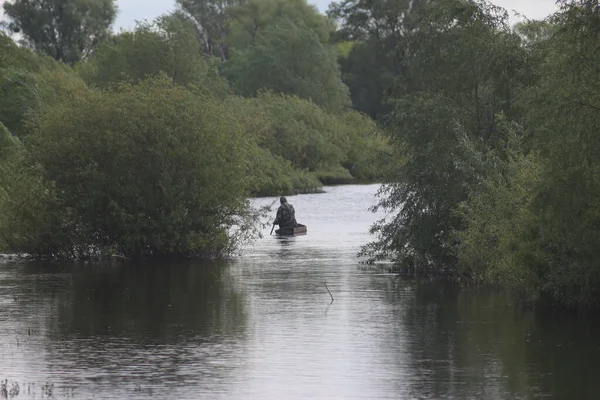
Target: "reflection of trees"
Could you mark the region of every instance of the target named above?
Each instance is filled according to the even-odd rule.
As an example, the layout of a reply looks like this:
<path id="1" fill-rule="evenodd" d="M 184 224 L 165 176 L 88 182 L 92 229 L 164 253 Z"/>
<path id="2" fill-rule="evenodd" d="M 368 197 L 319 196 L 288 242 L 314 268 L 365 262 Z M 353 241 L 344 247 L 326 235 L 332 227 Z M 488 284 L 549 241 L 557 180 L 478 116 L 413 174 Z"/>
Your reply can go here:
<path id="1" fill-rule="evenodd" d="M 77 334 L 82 336 L 108 334 L 134 337 L 141 335 L 165 343 L 181 339 L 183 335 L 191 337 L 208 334 L 222 334 L 239 331 L 245 324 L 244 298 L 234 289 L 234 283 L 226 267 L 216 264 L 179 263 L 174 265 L 156 264 L 111 268 L 91 268 L 73 274 L 72 288 L 61 303 L 58 320 L 61 335 Z"/>
<path id="2" fill-rule="evenodd" d="M 245 336 L 248 321 L 246 297 L 239 292 L 239 282 L 228 266 L 215 263 L 177 263 L 172 265 L 104 266 L 93 265 L 69 266 L 31 263 L 15 274 L 14 283 L 19 289 L 10 314 L 21 317 L 8 326 L 19 335 L 20 346 L 18 355 L 7 361 L 16 363 L 26 376 L 34 376 L 54 382 L 56 370 L 61 372 L 60 382 L 66 382 L 80 393 L 97 390 L 114 392 L 116 398 L 129 398 L 135 385 L 156 390 L 172 390 L 164 386 L 164 382 L 194 382 L 199 391 L 211 392 L 214 384 L 234 373 L 241 363 L 241 353 L 246 349 Z M 165 399 L 174 396 L 157 396 Z M 0 353 L 6 353 L 0 345 Z"/>
<path id="3" fill-rule="evenodd" d="M 410 371 L 410 378 L 397 384 L 405 390 L 409 387 L 409 398 L 489 398 L 500 399 L 527 398 L 549 394 L 554 398 L 594 398 L 593 394 L 600 393 L 600 380 L 593 381 L 588 378 L 600 372 L 599 358 L 600 350 L 597 329 L 600 325 L 572 315 L 556 318 L 551 312 L 516 309 L 511 300 L 510 294 L 488 289 L 465 291 L 437 279 L 421 279 L 393 278 L 388 280 L 373 278 L 373 284 L 384 293 L 384 299 L 393 309 L 397 318 L 394 330 L 386 334 L 382 345 L 397 353 L 395 362 L 403 364 L 397 368 Z"/>
<path id="4" fill-rule="evenodd" d="M 576 315 L 559 312 L 555 310 L 540 310 L 536 314 L 528 334 L 528 345 L 526 349 L 526 358 L 531 362 L 535 362 L 537 368 L 534 374 L 529 375 L 530 385 L 538 387 L 541 392 L 554 394 L 553 399 L 595 399 L 599 397 L 600 391 L 600 362 L 600 322 L 597 315 L 593 313 L 580 313 Z"/>

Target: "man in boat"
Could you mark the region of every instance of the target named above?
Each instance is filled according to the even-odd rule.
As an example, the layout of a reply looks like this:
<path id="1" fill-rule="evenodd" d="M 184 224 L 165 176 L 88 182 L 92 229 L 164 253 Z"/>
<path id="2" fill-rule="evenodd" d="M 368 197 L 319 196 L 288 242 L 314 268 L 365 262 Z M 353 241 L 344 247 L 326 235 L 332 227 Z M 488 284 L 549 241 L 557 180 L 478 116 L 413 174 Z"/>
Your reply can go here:
<path id="1" fill-rule="evenodd" d="M 289 227 L 295 227 L 297 224 L 295 217 L 295 211 L 293 206 L 287 202 L 287 198 L 283 196 L 279 198 L 281 204 L 277 211 L 276 218 L 273 224 L 275 225 L 279 225 L 280 228 Z"/>

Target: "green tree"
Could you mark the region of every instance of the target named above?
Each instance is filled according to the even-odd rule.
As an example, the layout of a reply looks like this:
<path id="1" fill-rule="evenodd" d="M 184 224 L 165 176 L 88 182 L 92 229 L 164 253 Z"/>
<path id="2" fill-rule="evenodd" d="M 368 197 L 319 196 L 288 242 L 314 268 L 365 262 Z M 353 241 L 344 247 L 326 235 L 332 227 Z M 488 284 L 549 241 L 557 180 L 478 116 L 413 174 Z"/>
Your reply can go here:
<path id="1" fill-rule="evenodd" d="M 317 172 L 325 172 L 340 166 L 344 158 L 343 144 L 346 140 L 345 133 L 342 129 L 338 119 L 313 103 L 293 96 L 285 96 L 268 93 L 261 93 L 258 99 L 267 114 L 271 116 L 271 126 L 261 144 L 275 154 L 291 161 L 295 168 Z"/>
<path id="2" fill-rule="evenodd" d="M 43 79 L 53 74 L 65 74 L 73 76 L 72 70 L 68 67 L 47 56 L 33 53 L 30 49 L 17 46 L 10 38 L 4 35 L 0 35 L 0 120 L 13 135 L 22 138 L 26 135 L 26 122 L 40 107 L 44 101 L 49 100 L 44 98 L 45 89 L 48 85 L 52 85 L 52 79 Z"/>
<path id="3" fill-rule="evenodd" d="M 550 40 L 557 31 L 557 26 L 548 21 L 541 21 L 534 20 L 517 23 L 514 27 L 515 32 L 522 38 L 525 43 L 530 45 Z"/>
<path id="4" fill-rule="evenodd" d="M 286 19 L 282 19 L 277 23 L 269 26 L 259 38 L 257 44 L 231 58 L 223 68 L 223 72 L 238 92 L 246 96 L 254 96 L 260 89 L 267 89 L 279 93 L 295 95 L 304 99 L 309 99 L 330 111 L 341 112 L 350 106 L 348 90 L 341 80 L 335 50 L 322 44 L 316 34 L 305 26 L 299 26 Z"/>
<path id="5" fill-rule="evenodd" d="M 600 15 L 597 0 L 562 1 L 561 11 L 555 15 L 551 22 L 558 28 L 546 48 L 548 52 L 540 72 L 541 77 L 539 86 L 532 91 L 526 123 L 536 147 L 546 161 L 541 173 L 543 184 L 536 198 L 535 206 L 538 211 L 541 247 L 544 255 L 544 268 L 534 271 L 540 283 L 535 289 L 544 298 L 556 303 L 571 305 L 600 305 L 600 295 L 597 288 L 600 284 L 600 265 L 597 250 L 600 239 L 598 228 L 600 221 L 600 184 L 598 177 L 600 158 L 597 149 L 600 144 L 597 133 L 600 128 L 599 116 L 600 104 L 600 73 L 597 62 L 600 55 Z"/>
<path id="6" fill-rule="evenodd" d="M 162 16 L 152 23 L 139 23 L 133 32 L 122 32 L 101 45 L 93 56 L 78 65 L 77 70 L 86 81 L 94 86 L 104 88 L 111 84 L 126 81 L 137 83 L 148 77 L 164 73 L 181 85 L 198 84 L 203 83 L 211 68 L 204 55 L 200 50 L 200 45 L 192 23 L 173 16 Z"/>
<path id="7" fill-rule="evenodd" d="M 317 10 L 315 6 L 308 4 L 306 0 L 249 0 L 230 7 L 229 12 L 231 16 L 230 31 L 228 42 L 233 49 L 242 50 L 255 44 L 263 31 L 270 26 L 276 23 L 282 18 L 286 18 L 297 25 L 303 25 L 315 32 L 323 44 L 328 44 L 333 27 L 331 21 Z"/>
<path id="8" fill-rule="evenodd" d="M 0 196 L 6 195 L 6 191 L 7 181 L 9 180 L 8 175 L 10 172 L 10 168 L 9 164 L 13 162 L 14 154 L 21 143 L 19 141 L 16 137 L 12 135 L 8 129 L 0 122 Z"/>
<path id="9" fill-rule="evenodd" d="M 41 181 L 29 191 L 24 188 L 15 191 L 8 208 L 13 220 L 0 228 L 13 250 L 44 256 L 75 258 L 96 256 L 115 251 L 130 257 L 213 257 L 228 254 L 236 244 L 237 235 L 251 232 L 252 221 L 248 213 L 246 172 L 248 143 L 242 126 L 235 121 L 234 112 L 216 98 L 200 97 L 177 85 L 165 77 L 158 77 L 133 86 L 124 84 L 110 91 L 100 92 L 81 88 L 78 96 L 64 97 L 62 102 L 43 108 L 28 141 L 31 169 L 39 165 Z"/>
<path id="10" fill-rule="evenodd" d="M 4 12 L 10 20 L 9 28 L 21 34 L 26 44 L 37 51 L 45 53 L 56 59 L 72 65 L 91 54 L 98 44 L 107 37 L 111 25 L 115 18 L 117 10 L 113 0 L 79 0 L 75 1 L 61 0 L 42 0 L 38 1 L 20 0 L 4 2 Z"/>
<path id="11" fill-rule="evenodd" d="M 340 120 L 341 126 L 341 130 L 347 139 L 343 147 L 345 155 L 341 165 L 349 171 L 353 178 L 362 182 L 383 182 L 387 174 L 387 170 L 391 164 L 391 149 L 387 140 L 383 135 L 380 129 L 372 119 L 365 115 L 355 111 L 350 111 L 336 117 Z"/>
<path id="12" fill-rule="evenodd" d="M 369 118 L 354 111 L 338 114 L 328 112 L 311 102 L 294 96 L 280 95 L 262 91 L 256 99 L 251 100 L 255 108 L 254 113 L 266 116 L 262 125 L 262 132 L 257 138 L 259 145 L 277 158 L 281 158 L 287 161 L 306 178 L 306 172 L 315 177 L 325 184 L 349 183 L 357 179 L 367 181 L 381 178 L 383 157 L 388 149 L 387 144 L 380 135 L 376 126 Z M 304 188 L 307 182 L 305 178 L 299 182 L 292 178 L 295 187 Z M 247 108 L 243 113 L 249 113 Z"/>
<path id="13" fill-rule="evenodd" d="M 506 157 L 502 150 L 507 130 L 499 129 L 497 114 L 504 114 L 509 121 L 520 118 L 522 111 L 515 101 L 529 80 L 530 73 L 527 63 L 527 53 L 521 48 L 519 38 L 508 30 L 506 13 L 502 10 L 484 3 L 457 0 L 433 4 L 422 13 L 419 27 L 406 39 L 411 52 L 403 61 L 404 73 L 391 92 L 397 99 L 390 103 L 392 111 L 387 117 L 386 126 L 392 142 L 401 156 L 393 183 L 384 188 L 379 206 L 392 213 L 392 219 L 381 221 L 372 228 L 379 239 L 364 249 L 363 254 L 376 259 L 388 257 L 412 268 L 454 268 L 457 260 L 453 238 L 454 232 L 464 229 L 464 220 L 457 212 L 459 205 L 477 191 L 488 172 L 485 161 L 488 153 L 497 149 L 500 157 Z"/>
<path id="14" fill-rule="evenodd" d="M 6 34 L 0 33 L 0 68 L 6 69 L 7 68 L 22 68 L 28 70 L 34 69 L 39 62 L 31 51 L 21 48 Z"/>
<path id="15" fill-rule="evenodd" d="M 329 17 L 337 23 L 338 28 L 333 37 L 336 42 L 353 43 L 350 52 L 340 57 L 340 63 L 344 81 L 349 87 L 354 107 L 372 117 L 377 119 L 387 112 L 385 105 L 388 90 L 396 79 L 402 79 L 402 61 L 407 50 L 406 37 L 417 26 L 418 14 L 431 0 L 344 0 L 331 4 L 327 13 Z"/>
<path id="16" fill-rule="evenodd" d="M 542 185 L 541 174 L 544 162 L 537 152 L 525 152 L 523 140 L 522 126 L 514 122 L 510 123 L 503 118 L 499 118 L 498 127 L 506 132 L 503 148 L 505 155 L 492 151 L 486 155 L 487 173 L 477 191 L 472 193 L 468 199 L 460 205 L 458 213 L 465 219 L 465 229 L 456 232 L 456 250 L 458 257 L 458 265 L 457 278 L 478 284 L 489 283 L 511 288 L 521 301 L 528 302 L 539 298 L 539 278 L 536 273 L 544 264 L 544 253 L 539 234 L 540 219 L 535 206 L 535 200 Z"/>
<path id="17" fill-rule="evenodd" d="M 0 123 L 3 123 L 10 132 L 17 136 L 22 137 L 25 133 L 24 125 L 28 112 L 36 110 L 39 106 L 39 95 L 38 91 L 37 80 L 34 74 L 22 70 L 12 69 L 0 69 Z"/>
<path id="18" fill-rule="evenodd" d="M 202 49 L 205 54 L 218 57 L 224 62 L 229 56 L 229 51 L 227 43 L 227 38 L 229 34 L 229 27 L 231 19 L 230 12 L 230 7 L 236 5 L 244 3 L 244 0 L 176 0 L 179 13 L 194 22 L 196 27 L 197 32 L 202 44 Z"/>

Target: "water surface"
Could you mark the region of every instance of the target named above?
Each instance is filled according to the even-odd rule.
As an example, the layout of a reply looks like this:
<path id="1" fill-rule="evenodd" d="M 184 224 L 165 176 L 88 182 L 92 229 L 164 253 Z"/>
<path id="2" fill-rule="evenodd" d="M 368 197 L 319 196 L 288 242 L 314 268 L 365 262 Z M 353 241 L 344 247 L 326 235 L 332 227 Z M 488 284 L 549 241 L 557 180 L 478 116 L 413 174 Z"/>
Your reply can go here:
<path id="1" fill-rule="evenodd" d="M 442 280 L 401 278 L 363 268 L 354 255 L 370 238 L 367 230 L 376 217 L 366 210 L 374 203 L 377 186 L 326 187 L 327 194 L 290 196 L 300 222 L 308 226 L 308 235 L 290 238 L 269 237 L 269 230 L 240 256 L 230 262 L 129 265 L 117 264 L 71 266 L 58 264 L 0 263 L 0 378 L 6 387 L 0 386 L 0 396 L 19 398 L 132 399 L 162 398 L 195 399 L 600 399 L 600 335 L 595 318 L 516 310 L 507 294 L 486 290 L 460 291 Z M 258 205 L 271 204 L 274 198 L 256 200 Z M 325 282 L 335 299 L 332 303 Z"/>

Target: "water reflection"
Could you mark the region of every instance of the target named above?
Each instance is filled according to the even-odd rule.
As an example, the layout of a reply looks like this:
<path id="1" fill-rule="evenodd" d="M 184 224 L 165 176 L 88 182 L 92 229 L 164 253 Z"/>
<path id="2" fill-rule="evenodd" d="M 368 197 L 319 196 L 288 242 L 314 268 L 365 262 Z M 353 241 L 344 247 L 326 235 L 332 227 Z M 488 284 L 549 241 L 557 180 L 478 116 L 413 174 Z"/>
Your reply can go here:
<path id="1" fill-rule="evenodd" d="M 10 369 L 0 368 L 0 376 L 11 381 L 49 381 L 58 386 L 76 388 L 75 392 L 110 393 L 128 397 L 146 394 L 171 392 L 169 385 L 182 386 L 190 379 L 199 387 L 213 384 L 228 377 L 238 367 L 234 361 L 244 349 L 238 342 L 243 341 L 248 323 L 244 294 L 235 290 L 239 285 L 224 265 L 210 264 L 179 263 L 175 265 L 152 265 L 124 266 L 120 265 L 75 267 L 42 266 L 28 265 L 15 269 L 11 284 L 21 289 L 20 300 L 12 303 L 10 315 L 22 317 L 10 322 L 3 310 L 0 316 L 14 328 L 7 330 L 5 324 L 0 331 L 0 353 Z"/>
<path id="2" fill-rule="evenodd" d="M 506 293 L 485 289 L 462 291 L 444 280 L 401 278 L 362 269 L 354 257 L 360 245 L 368 241 L 368 227 L 375 217 L 366 211 L 372 202 L 376 186 L 329 187 L 326 195 L 294 196 L 294 206 L 309 230 L 306 236 L 282 238 L 268 235 L 247 248 L 243 256 L 225 263 L 188 263 L 131 265 L 119 264 L 73 266 L 54 264 L 0 264 L 0 379 L 29 388 L 20 392 L 18 398 L 41 398 L 50 388 L 54 398 L 168 398 L 187 399 L 210 398 L 233 399 L 283 398 L 288 399 L 526 399 L 540 397 L 560 399 L 594 399 L 600 392 L 600 343 L 597 318 L 515 309 Z M 324 281 L 336 299 L 332 303 Z"/>

